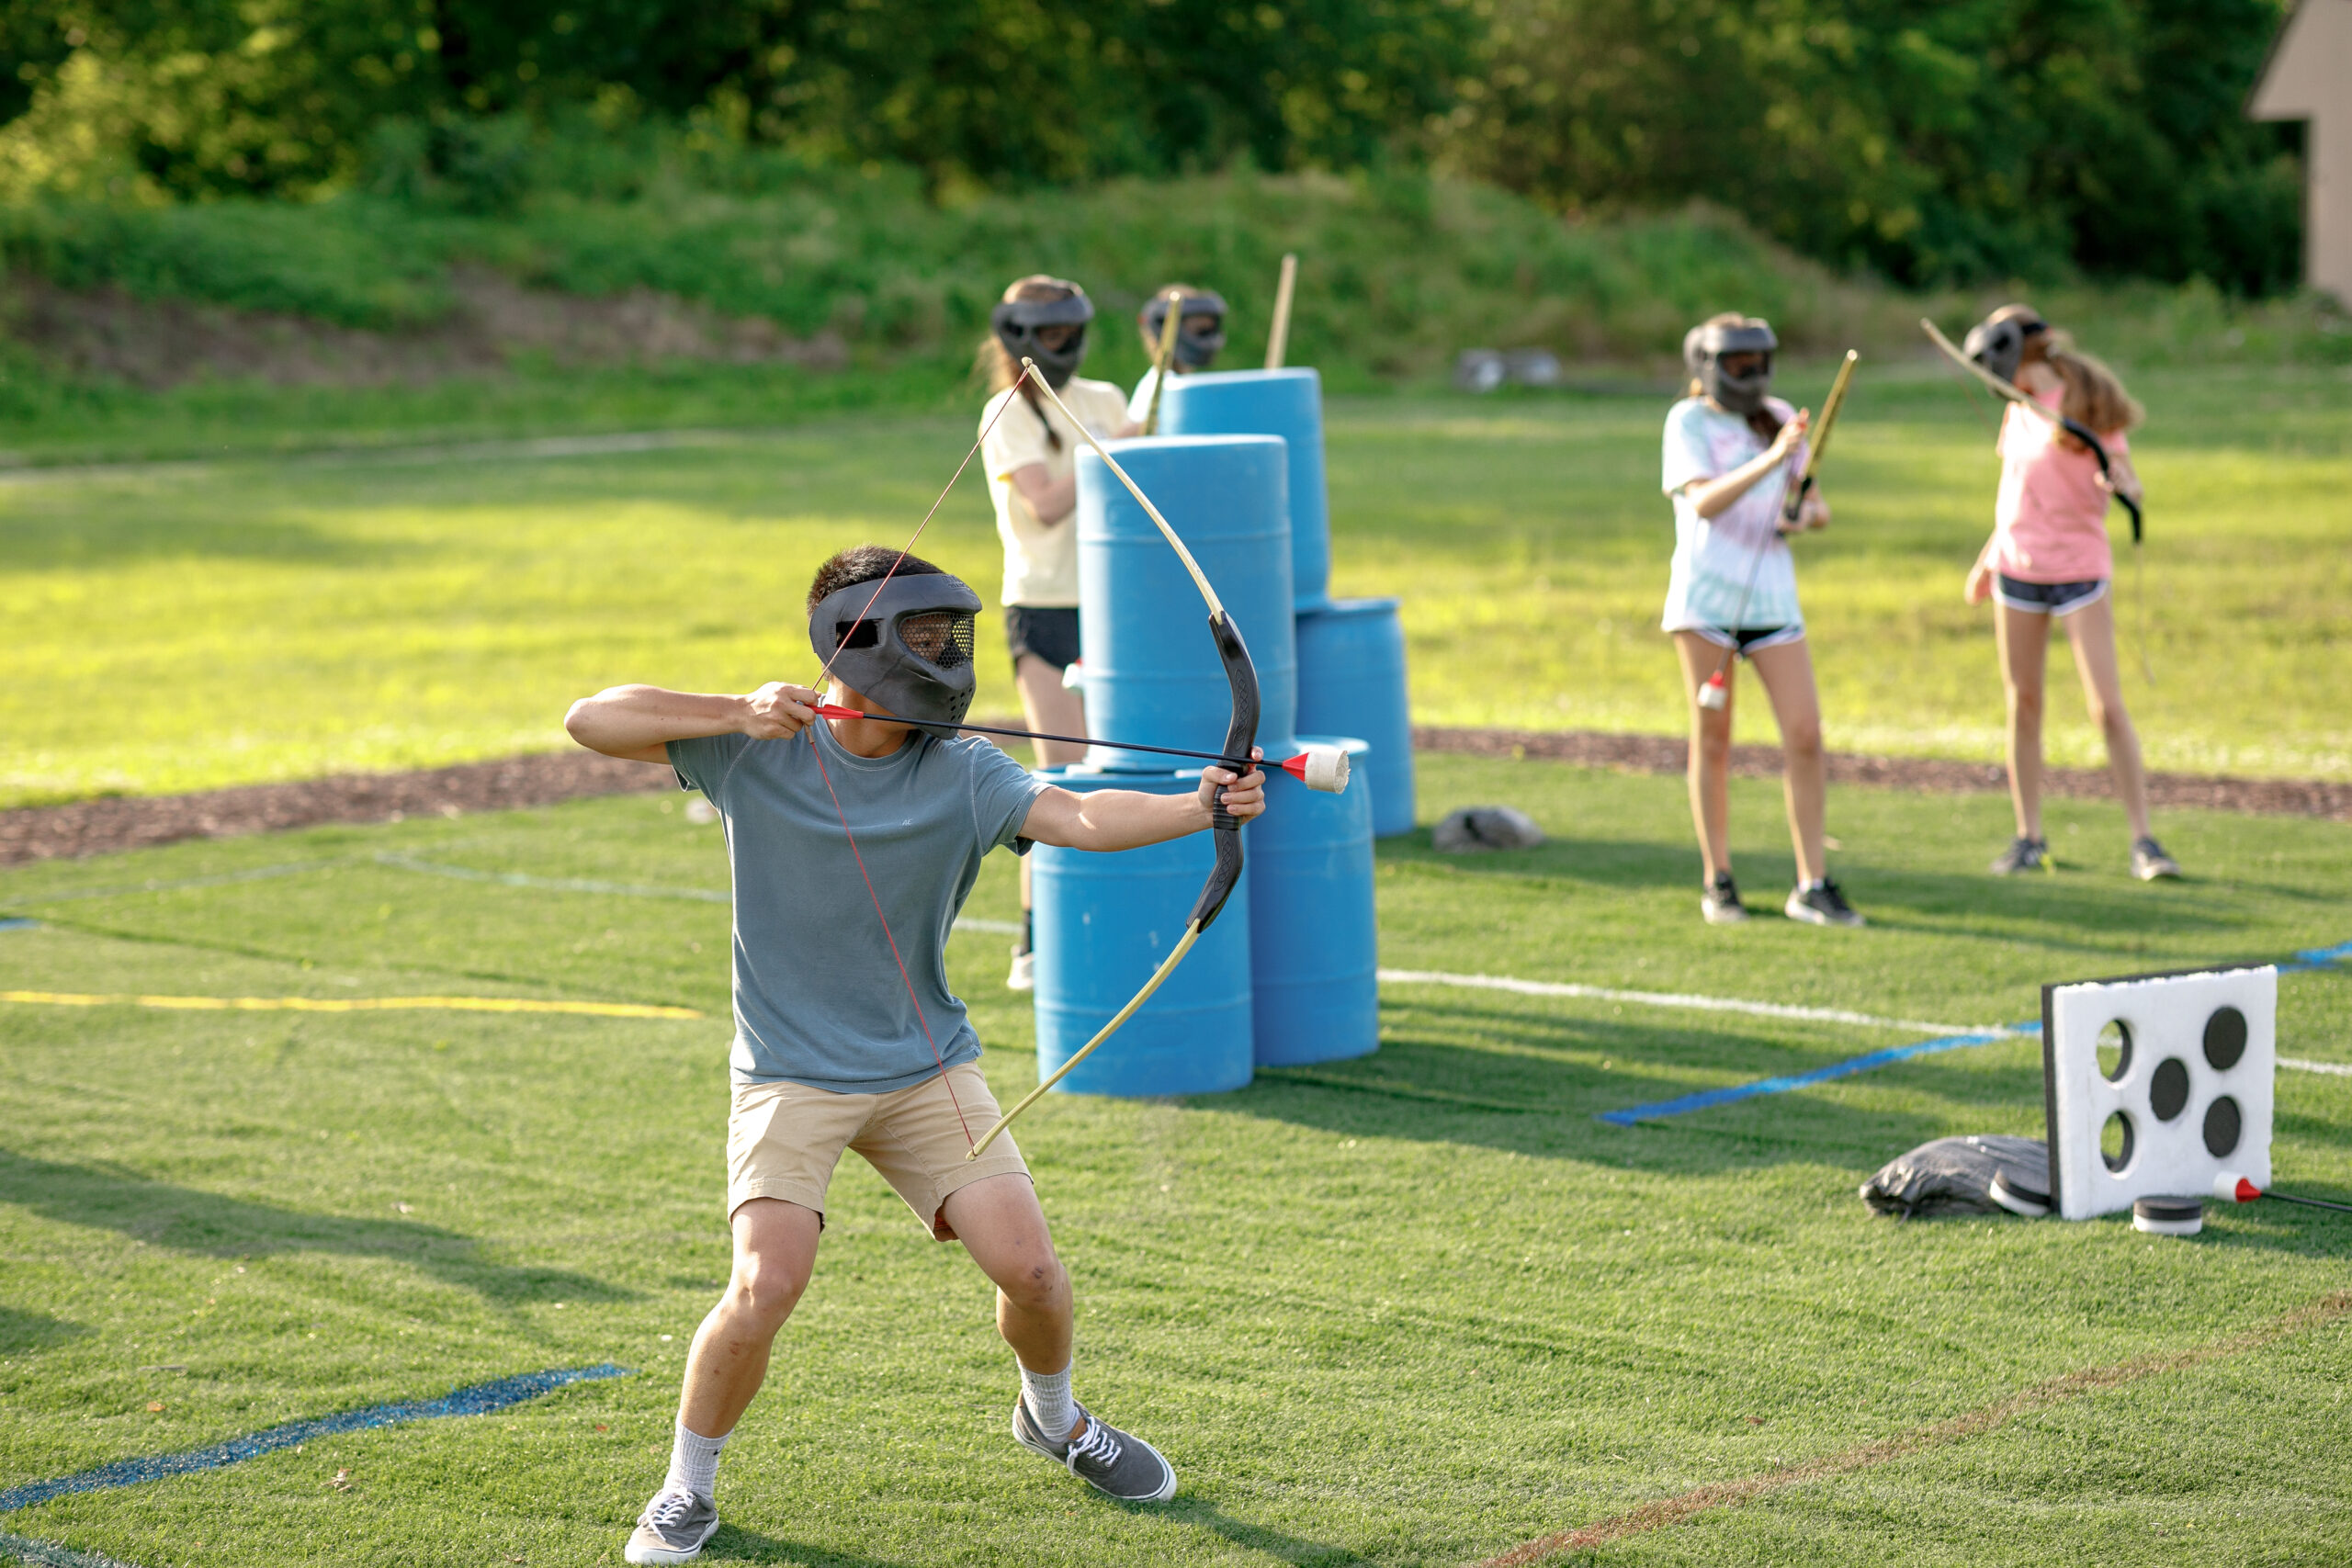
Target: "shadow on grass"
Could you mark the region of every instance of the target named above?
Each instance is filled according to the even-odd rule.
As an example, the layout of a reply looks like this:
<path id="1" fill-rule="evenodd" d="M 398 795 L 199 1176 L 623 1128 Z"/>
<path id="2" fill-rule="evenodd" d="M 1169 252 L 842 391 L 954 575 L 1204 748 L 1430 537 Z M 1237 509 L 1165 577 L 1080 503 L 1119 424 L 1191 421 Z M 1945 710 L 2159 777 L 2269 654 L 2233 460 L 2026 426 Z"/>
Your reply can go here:
<path id="1" fill-rule="evenodd" d="M 895 1559 L 880 1559 L 860 1554 L 838 1552 L 802 1542 L 783 1540 L 730 1523 L 721 1523 L 702 1551 L 703 1559 L 714 1562 L 778 1562 L 807 1565 L 810 1568 L 912 1568 Z"/>
<path id="2" fill-rule="evenodd" d="M 1371 1561 L 1352 1549 L 1301 1539 L 1262 1525 L 1232 1518 L 1208 1500 L 1181 1495 L 1170 1504 L 1148 1508 L 1154 1516 L 1207 1530 L 1245 1550 L 1259 1552 L 1298 1568 L 1344 1568 Z"/>
<path id="3" fill-rule="evenodd" d="M 109 1229 L 152 1245 L 216 1258 L 264 1257 L 286 1253 L 316 1252 L 401 1261 L 495 1304 L 517 1304 L 545 1297 L 580 1301 L 633 1300 L 639 1292 L 568 1270 L 503 1266 L 478 1258 L 474 1238 L 410 1221 L 361 1219 L 302 1212 L 178 1186 L 130 1173 L 40 1160 L 0 1149 L 0 1202 L 15 1203 L 61 1223 Z"/>
<path id="4" fill-rule="evenodd" d="M 1676 1098 L 1697 1089 L 1804 1071 L 1866 1052 L 1873 1043 L 1844 1040 L 1804 1044 L 1710 1026 L 1544 1016 L 1510 1007 L 1449 998 L 1385 1009 L 1382 1048 L 1372 1055 L 1307 1067 L 1261 1069 L 1254 1085 L 1213 1104 L 1339 1134 L 1462 1143 L 1537 1156 L 1696 1172 L 1792 1162 L 1829 1163 L 1867 1170 L 1909 1147 L 1954 1130 L 1954 1118 L 1980 1121 L 1971 1131 L 1999 1131 L 2041 1113 L 2039 1065 L 1954 1075 L 1905 1065 L 1871 1076 L 1905 1088 L 1929 1085 L 1940 1106 L 1920 1111 L 1864 1110 L 1807 1095 L 1784 1095 L 1629 1130 L 1599 1122 L 1599 1112 Z"/>
<path id="5" fill-rule="evenodd" d="M 0 1307 L 0 1354 L 37 1350 L 72 1339 L 85 1337 L 94 1332 L 86 1325 L 46 1314 Z"/>
<path id="6" fill-rule="evenodd" d="M 2094 881 L 2063 871 L 2054 876 L 1996 879 L 1979 873 L 1937 873 L 1888 866 L 1851 854 L 1840 858 L 1837 874 L 1876 927 L 1959 940 L 2027 941 L 2056 952 L 2114 953 L 2113 932 L 2157 940 L 2219 936 L 2234 942 L 2246 915 L 2233 904 L 2154 896 L 2141 885 L 2118 879 Z M 1553 883 L 1694 895 L 1698 885 L 1695 852 L 1688 844 L 1554 838 L 1537 849 L 1440 855 L 1426 829 L 1374 843 L 1378 862 L 1480 881 Z M 1771 908 L 1781 896 L 1776 890 L 1792 876 L 1793 863 L 1785 852 L 1743 854 L 1739 861 L 1751 908 Z M 1996 930 L 1955 930 L 1939 923 L 1957 916 L 1998 922 Z"/>

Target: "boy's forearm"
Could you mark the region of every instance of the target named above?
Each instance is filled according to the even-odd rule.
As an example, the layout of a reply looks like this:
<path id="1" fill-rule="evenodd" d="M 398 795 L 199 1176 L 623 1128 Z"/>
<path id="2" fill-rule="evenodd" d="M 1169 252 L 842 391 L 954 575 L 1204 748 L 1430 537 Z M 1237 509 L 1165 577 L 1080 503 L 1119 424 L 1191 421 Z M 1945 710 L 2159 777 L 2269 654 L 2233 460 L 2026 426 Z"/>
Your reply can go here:
<path id="1" fill-rule="evenodd" d="M 567 715 L 564 727 L 575 740 L 593 750 L 618 757 L 641 758 L 674 740 L 733 732 L 742 727 L 745 700 L 735 695 L 674 692 L 650 685 L 616 685 L 574 704 Z"/>
<path id="2" fill-rule="evenodd" d="M 1180 838 L 1210 826 L 1210 818 L 1196 794 L 1171 795 L 1126 791 L 1100 791 L 1079 796 L 1080 807 L 1070 827 L 1068 847 L 1094 852 L 1113 852 L 1147 846 Z"/>

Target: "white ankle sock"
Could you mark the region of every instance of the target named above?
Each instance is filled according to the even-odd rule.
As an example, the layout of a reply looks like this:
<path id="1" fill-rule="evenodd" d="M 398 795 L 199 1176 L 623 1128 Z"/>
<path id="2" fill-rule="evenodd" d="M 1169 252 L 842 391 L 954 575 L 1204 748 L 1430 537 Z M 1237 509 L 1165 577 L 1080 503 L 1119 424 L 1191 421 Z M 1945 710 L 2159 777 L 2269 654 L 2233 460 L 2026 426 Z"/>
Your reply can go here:
<path id="1" fill-rule="evenodd" d="M 1070 1367 L 1052 1375 L 1035 1372 L 1023 1367 L 1020 1369 L 1024 1401 L 1033 1422 L 1046 1438 L 1057 1442 L 1067 1439 L 1079 1416 L 1070 1391 Z"/>
<path id="2" fill-rule="evenodd" d="M 681 1420 L 675 1424 L 672 1459 L 662 1490 L 685 1490 L 706 1499 L 713 1497 L 719 1454 L 729 1437 L 706 1438 L 689 1430 Z"/>

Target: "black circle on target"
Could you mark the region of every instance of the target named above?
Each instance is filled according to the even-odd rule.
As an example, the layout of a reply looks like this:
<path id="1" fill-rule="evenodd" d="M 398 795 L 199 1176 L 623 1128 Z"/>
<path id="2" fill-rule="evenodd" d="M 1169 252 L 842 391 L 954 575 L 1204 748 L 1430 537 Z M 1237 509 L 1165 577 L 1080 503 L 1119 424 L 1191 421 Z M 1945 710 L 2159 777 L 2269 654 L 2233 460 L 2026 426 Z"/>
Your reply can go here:
<path id="1" fill-rule="evenodd" d="M 2234 1066 L 2243 1055 L 2248 1038 L 2247 1023 L 2244 1015 L 2236 1007 L 2225 1005 L 2213 1012 L 2207 1021 L 2203 1034 L 2203 1051 L 2208 1063 L 2217 1071 L 2226 1071 Z"/>
<path id="2" fill-rule="evenodd" d="M 2203 1141 L 2211 1155 L 2217 1158 L 2228 1156 L 2236 1148 L 2241 1139 L 2243 1120 L 2240 1107 L 2233 1098 L 2224 1095 L 2215 1100 L 2209 1108 L 2203 1121 Z"/>
<path id="3" fill-rule="evenodd" d="M 2177 1056 L 2161 1062 L 2152 1074 L 2150 1088 L 2150 1108 L 2159 1121 L 2169 1122 L 2178 1116 L 2186 1107 L 2189 1093 L 2189 1076 L 2185 1064 Z"/>

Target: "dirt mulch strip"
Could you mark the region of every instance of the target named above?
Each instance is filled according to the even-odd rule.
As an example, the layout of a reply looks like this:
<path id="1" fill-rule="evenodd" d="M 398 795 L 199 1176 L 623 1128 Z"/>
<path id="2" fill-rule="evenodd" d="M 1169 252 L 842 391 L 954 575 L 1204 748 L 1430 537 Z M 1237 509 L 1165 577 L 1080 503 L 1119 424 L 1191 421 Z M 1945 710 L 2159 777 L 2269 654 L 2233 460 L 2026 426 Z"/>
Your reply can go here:
<path id="1" fill-rule="evenodd" d="M 1686 769 L 1687 743 L 1679 738 L 1577 731 L 1545 732 L 1416 727 L 1414 747 L 1421 750 L 1544 759 L 1627 772 L 1680 773 Z M 2152 807 L 2189 807 L 2258 814 L 2311 816 L 2352 821 L 2352 783 L 2153 773 L 2146 778 Z M 1828 757 L 1829 781 L 1931 793 L 2006 792 L 2007 780 L 2002 765 L 1923 758 L 1898 758 L 1833 752 Z M 2047 795 L 2077 797 L 2109 797 L 2112 783 L 2105 770 L 2050 769 L 2044 777 Z M 1782 765 L 1778 747 L 1743 744 L 1733 748 L 1732 772 L 1741 776 L 1779 776 Z"/>
<path id="2" fill-rule="evenodd" d="M 198 838 L 231 837 L 335 823 L 366 824 L 548 805 L 582 797 L 662 791 L 673 785 L 669 770 L 572 750 L 408 773 L 353 774 L 166 796 L 99 798 L 56 807 L 0 812 L 0 865 L 106 853 Z M 1422 750 L 1550 760 L 1630 772 L 1677 773 L 1685 766 L 1685 743 L 1674 738 L 1602 733 L 1416 728 L 1414 744 Z M 2352 783 L 2155 773 L 2148 779 L 2154 805 L 2352 820 Z M 1828 774 L 1833 782 L 1942 793 L 2001 791 L 2007 784 L 1998 765 L 1831 753 Z M 2052 770 L 2048 790 L 2059 795 L 2104 796 L 2110 792 L 2106 773 L 2086 770 Z M 1777 747 L 1736 746 L 1732 770 L 1747 776 L 1776 776 L 1781 765 Z"/>

